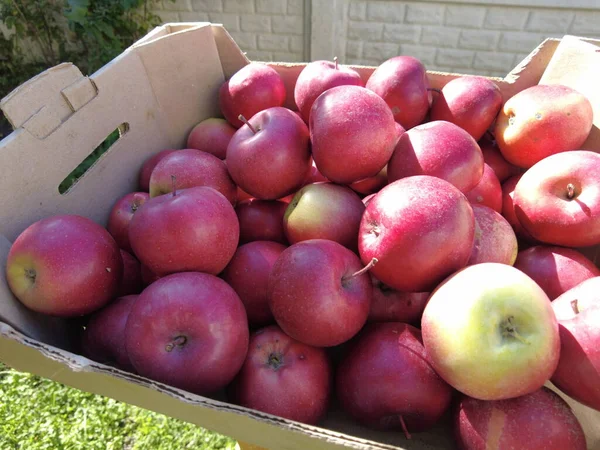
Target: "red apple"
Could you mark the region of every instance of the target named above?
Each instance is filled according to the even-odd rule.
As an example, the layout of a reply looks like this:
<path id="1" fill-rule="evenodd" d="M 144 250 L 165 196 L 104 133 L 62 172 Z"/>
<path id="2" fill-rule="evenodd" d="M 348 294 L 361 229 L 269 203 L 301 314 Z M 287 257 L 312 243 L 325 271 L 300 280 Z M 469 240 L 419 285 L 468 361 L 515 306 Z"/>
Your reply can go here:
<path id="1" fill-rule="evenodd" d="M 331 397 L 333 370 L 329 357 L 324 349 L 307 345 L 289 337 L 276 324 L 260 329 L 251 335 L 248 354 L 240 371 L 228 388 L 228 397 L 234 403 L 255 410 L 303 423 L 316 425 L 325 417 Z"/>
<path id="2" fill-rule="evenodd" d="M 376 175 L 353 183 L 348 186 L 355 191 L 360 194 L 366 195 L 370 194 L 375 193 L 388 184 L 387 165 Z"/>
<path id="3" fill-rule="evenodd" d="M 328 182 L 329 180 L 321 174 L 315 164 L 314 160 L 312 160 L 311 165 L 311 167 L 309 173 L 305 179 L 303 183 L 303 186 L 314 183 L 321 182 Z"/>
<path id="4" fill-rule="evenodd" d="M 488 165 L 484 163 L 484 168 L 483 175 L 479 183 L 472 189 L 465 193 L 467 198 L 471 204 L 478 205 L 487 206 L 501 214 L 503 205 L 502 198 L 502 187 L 492 168 Z"/>
<path id="5" fill-rule="evenodd" d="M 13 243 L 9 251 L 6 262 L 6 276 L 9 287 L 16 298 L 28 308 L 37 312 L 54 316 L 71 317 L 86 315 L 104 306 L 116 295 L 123 273 L 123 262 L 117 243 L 106 229 L 90 219 L 77 215 L 62 214 L 46 217 L 35 222 L 22 231 Z"/>
<path id="6" fill-rule="evenodd" d="M 368 322 L 401 322 L 415 325 L 419 325 L 422 313 L 429 296 L 429 292 L 402 292 L 389 287 L 371 275 L 371 279 L 373 287 L 373 296 L 369 313 Z"/>
<path id="7" fill-rule="evenodd" d="M 492 168 L 500 183 L 502 183 L 512 176 L 520 174 L 522 169 L 519 168 L 509 163 L 502 155 L 499 150 L 495 140 L 491 139 L 486 133 L 483 138 L 478 141 L 478 143 L 483 154 L 484 162 Z"/>
<path id="8" fill-rule="evenodd" d="M 524 229 L 517 218 L 514 206 L 514 191 L 517 184 L 523 174 L 519 174 L 510 177 L 501 185 L 502 189 L 502 215 L 510 224 L 518 238 L 522 238 L 526 241 L 531 242 L 535 241 L 531 235 Z"/>
<path id="9" fill-rule="evenodd" d="M 237 204 L 235 209 L 239 221 L 240 233 L 239 245 L 254 241 L 272 241 L 287 245 L 287 241 L 283 227 L 283 220 L 288 204 L 282 201 L 271 201 L 252 199 Z"/>
<path id="10" fill-rule="evenodd" d="M 129 230 L 129 224 L 135 213 L 150 197 L 148 193 L 142 192 L 134 192 L 125 195 L 115 202 L 109 214 L 107 226 L 107 230 L 113 237 L 121 249 L 132 252 L 128 234 Z"/>
<path id="11" fill-rule="evenodd" d="M 161 278 L 161 277 L 152 272 L 148 267 L 142 264 L 140 264 L 140 269 L 143 285 L 145 288 L 157 280 Z"/>
<path id="12" fill-rule="evenodd" d="M 143 289 L 143 282 L 140 263 L 136 258 L 126 251 L 121 249 L 120 251 L 123 262 L 123 276 L 116 295 L 120 297 L 130 295 L 139 294 Z"/>
<path id="13" fill-rule="evenodd" d="M 487 262 L 493 262 L 513 265 L 517 257 L 518 249 L 518 241 L 515 233 L 508 221 L 500 214 L 487 206 L 479 205 L 472 205 L 475 218 L 475 234 L 474 243 L 471 255 L 467 265 L 477 264 Z"/>
<path id="14" fill-rule="evenodd" d="M 237 129 L 230 125 L 225 119 L 219 118 L 209 118 L 202 121 L 193 127 L 188 136 L 186 147 L 203 151 L 212 154 L 222 160 L 226 159 L 226 153 L 227 147 L 236 130 Z"/>
<path id="15" fill-rule="evenodd" d="M 165 157 L 174 152 L 179 151 L 175 149 L 167 149 L 159 152 L 146 159 L 141 168 L 139 174 L 139 189 L 144 192 L 149 192 L 149 187 L 150 179 L 152 172 L 157 164 Z"/>

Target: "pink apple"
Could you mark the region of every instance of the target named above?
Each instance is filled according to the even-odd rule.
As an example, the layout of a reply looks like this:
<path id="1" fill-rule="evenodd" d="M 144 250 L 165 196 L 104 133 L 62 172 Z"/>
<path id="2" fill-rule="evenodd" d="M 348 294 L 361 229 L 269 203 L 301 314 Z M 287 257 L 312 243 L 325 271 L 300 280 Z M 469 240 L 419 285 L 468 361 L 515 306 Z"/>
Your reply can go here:
<path id="1" fill-rule="evenodd" d="M 240 233 L 239 245 L 254 241 L 272 241 L 287 245 L 287 239 L 284 232 L 283 224 L 283 220 L 288 204 L 277 200 L 271 201 L 252 199 L 237 204 L 235 210 L 239 221 Z"/>
<path id="2" fill-rule="evenodd" d="M 139 189 L 144 192 L 149 192 L 149 186 L 151 174 L 158 162 L 168 155 L 179 150 L 173 149 L 166 149 L 157 153 L 146 159 L 141 168 L 139 174 Z"/>
<path id="3" fill-rule="evenodd" d="M 516 186 L 523 174 L 518 174 L 510 177 L 501 185 L 502 189 L 502 214 L 509 223 L 515 232 L 517 237 L 529 242 L 535 242 L 534 238 L 526 231 L 520 223 L 517 217 L 514 206 L 514 191 Z"/>
<path id="4" fill-rule="evenodd" d="M 511 177 L 522 173 L 521 169 L 509 163 L 501 154 L 495 141 L 486 134 L 483 138 L 478 141 L 478 143 L 482 151 L 484 159 L 484 162 L 492 168 L 500 183 L 502 183 Z"/>
<path id="5" fill-rule="evenodd" d="M 212 154 L 222 160 L 226 159 L 226 153 L 227 147 L 236 130 L 237 129 L 230 125 L 225 119 L 219 118 L 209 118 L 202 121 L 193 127 L 188 136 L 186 147 L 203 151 Z"/>
<path id="6" fill-rule="evenodd" d="M 429 292 L 402 292 L 389 287 L 371 275 L 371 279 L 373 286 L 373 296 L 369 313 L 368 322 L 399 322 L 419 325 L 422 313 L 429 296 Z"/>
<path id="7" fill-rule="evenodd" d="M 492 168 L 488 165 L 484 163 L 484 168 L 483 175 L 479 183 L 472 189 L 465 193 L 466 197 L 472 204 L 486 206 L 487 206 L 501 214 L 503 205 L 502 198 L 502 187 Z"/>
<path id="8" fill-rule="evenodd" d="M 129 230 L 129 224 L 135 213 L 150 197 L 148 193 L 144 192 L 134 192 L 125 195 L 115 202 L 109 214 L 107 226 L 107 229 L 113 237 L 121 249 L 132 252 L 128 234 Z"/>
<path id="9" fill-rule="evenodd" d="M 130 295 L 139 294 L 143 289 L 143 282 L 140 263 L 134 256 L 122 249 L 120 251 L 123 262 L 123 275 L 116 295 L 120 297 Z"/>
<path id="10" fill-rule="evenodd" d="M 493 262 L 513 265 L 517 257 L 518 249 L 518 241 L 515 233 L 508 221 L 500 214 L 496 211 L 486 206 L 481 205 L 472 205 L 475 218 L 475 235 L 472 253 L 467 265 L 477 264 L 487 262 Z"/>

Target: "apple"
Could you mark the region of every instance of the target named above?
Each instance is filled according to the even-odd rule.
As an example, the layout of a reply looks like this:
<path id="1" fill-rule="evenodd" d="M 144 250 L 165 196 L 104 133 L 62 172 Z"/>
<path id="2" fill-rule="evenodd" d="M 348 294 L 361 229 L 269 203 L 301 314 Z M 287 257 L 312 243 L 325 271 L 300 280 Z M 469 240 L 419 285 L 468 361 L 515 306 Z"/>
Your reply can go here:
<path id="1" fill-rule="evenodd" d="M 465 450 L 495 449 L 502 450 L 517 449 L 538 450 L 587 450 L 587 445 L 584 431 L 577 417 L 567 402 L 549 388 L 543 387 L 528 394 L 515 398 L 491 401 L 478 400 L 467 396 L 461 396 L 453 413 L 454 434 L 458 446 Z"/>
<path id="2" fill-rule="evenodd" d="M 165 157 L 177 151 L 177 149 L 165 149 L 153 155 L 146 159 L 141 168 L 139 174 L 139 178 L 138 182 L 140 190 L 144 192 L 149 192 L 149 187 L 150 179 L 152 172 L 157 164 Z"/>
<path id="3" fill-rule="evenodd" d="M 359 194 L 366 195 L 375 193 L 388 184 L 387 165 L 376 175 L 353 183 L 349 185 L 350 188 Z"/>
<path id="4" fill-rule="evenodd" d="M 314 183 L 321 182 L 328 182 L 329 180 L 320 173 L 313 160 L 312 159 L 311 163 L 311 167 L 309 173 L 305 179 L 303 183 L 303 186 Z"/>
<path id="5" fill-rule="evenodd" d="M 143 281 L 140 263 L 133 255 L 122 249 L 120 251 L 123 262 L 123 275 L 116 295 L 120 297 L 130 295 L 139 294 L 143 289 Z"/>
<path id="6" fill-rule="evenodd" d="M 199 395 L 207 395 L 223 388 L 231 382 L 243 365 L 249 346 L 249 331 L 244 306 L 235 292 L 225 281 L 213 275 L 197 272 L 182 272 L 166 276 L 154 282 L 141 293 L 132 307 L 127 320 L 125 335 L 125 344 L 131 363 L 141 376 Z"/>
<path id="7" fill-rule="evenodd" d="M 99 310 L 93 312 L 89 317 L 82 335 L 82 347 L 84 354 L 94 361 L 113 366 L 129 372 L 135 371 L 129 359 L 125 343 L 125 333 L 127 321 L 130 311 L 139 295 L 127 295 L 118 297 Z"/>
<path id="8" fill-rule="evenodd" d="M 233 206 L 221 193 L 210 187 L 199 186 L 175 191 L 173 193 L 152 198 L 136 213 L 130 223 L 129 234 L 131 245 L 136 256 L 152 273 L 161 276 L 176 272 L 191 271 L 204 272 L 215 275 L 221 272 L 233 257 L 239 242 L 239 223 Z"/>
<path id="9" fill-rule="evenodd" d="M 293 193 L 301 187 L 309 172 L 311 165 L 309 134 L 307 126 L 300 118 L 289 109 L 281 107 L 273 107 L 260 112 L 248 120 L 245 125 L 238 130 L 229 143 L 226 161 L 231 176 L 236 184 L 253 197 L 265 200 L 275 200 Z"/>
<path id="10" fill-rule="evenodd" d="M 282 201 L 276 200 L 272 201 L 252 199 L 237 204 L 235 210 L 239 221 L 240 233 L 239 245 L 254 241 L 272 241 L 284 244 L 288 244 L 284 231 L 283 224 L 283 220 L 288 204 Z"/>
<path id="11" fill-rule="evenodd" d="M 268 286 L 269 305 L 276 322 L 284 332 L 294 339 L 309 345 L 320 347 L 332 347 L 344 343 L 358 333 L 366 322 L 372 297 L 372 288 L 369 276 L 364 270 L 358 257 L 353 252 L 334 241 L 322 239 L 312 239 L 292 245 L 283 251 L 272 267 Z"/>
<path id="12" fill-rule="evenodd" d="M 465 193 L 468 200 L 473 204 L 487 206 L 501 214 L 503 205 L 502 198 L 502 187 L 492 168 L 488 165 L 484 163 L 484 169 L 482 178 L 474 188 Z"/>
<path id="13" fill-rule="evenodd" d="M 367 322 L 401 322 L 415 325 L 420 325 L 421 316 L 430 293 L 426 292 L 404 292 L 393 289 L 378 280 L 372 275 L 370 275 L 373 288 L 373 293 L 371 305 Z"/>
<path id="14" fill-rule="evenodd" d="M 284 105 L 286 98 L 286 91 L 284 83 L 278 72 L 273 68 L 263 63 L 251 62 L 239 70 L 221 85 L 218 94 L 219 106 L 224 117 L 232 126 L 238 129 L 244 124 L 239 118 L 240 114 L 249 119 L 259 112 L 272 107 L 280 107 Z"/>
<path id="15" fill-rule="evenodd" d="M 377 193 L 373 193 L 366 196 L 362 199 L 362 201 L 365 206 L 366 207 L 370 201 L 376 194 Z"/>
<path id="16" fill-rule="evenodd" d="M 294 89 L 294 99 L 302 118 L 308 124 L 311 108 L 315 100 L 325 91 L 333 87 L 344 85 L 354 85 L 364 87 L 364 84 L 359 73 L 349 67 L 343 65 L 339 65 L 335 57 L 333 62 L 322 60 L 313 61 L 306 64 L 298 76 Z"/>
<path id="17" fill-rule="evenodd" d="M 140 269 L 143 285 L 145 288 L 157 280 L 161 278 L 161 276 L 159 276 L 154 273 L 146 266 L 142 264 L 140 264 Z"/>
<path id="18" fill-rule="evenodd" d="M 227 389 L 228 398 L 234 403 L 248 408 L 310 425 L 316 425 L 325 417 L 330 403 L 333 380 L 333 367 L 325 349 L 311 346 L 290 338 L 275 324 L 256 331 L 251 335 L 247 357 L 240 371 Z"/>
<path id="19" fill-rule="evenodd" d="M 107 225 L 107 230 L 113 237 L 120 248 L 132 253 L 131 246 L 129 240 L 129 224 L 134 214 L 150 197 L 148 193 L 144 192 L 132 192 L 118 199 L 114 204 L 109 214 Z"/>
<path id="20" fill-rule="evenodd" d="M 226 159 L 226 153 L 227 147 L 236 130 L 226 119 L 215 117 L 211 117 L 200 122 L 194 126 L 188 135 L 186 148 L 197 149 L 212 154 L 222 160 Z"/>
<path id="21" fill-rule="evenodd" d="M 371 270 L 372 275 L 387 285 L 398 290 L 412 292 L 428 292 L 449 275 L 467 264 L 473 247 L 475 223 L 473 209 L 464 195 L 450 183 L 437 177 L 423 175 L 404 178 L 391 183 L 378 192 L 369 202 L 362 217 L 359 232 L 359 253 L 362 261 L 366 264 L 375 258 L 379 261 Z"/>
<path id="22" fill-rule="evenodd" d="M 398 322 L 370 324 L 359 334 L 336 370 L 336 386 L 337 396 L 343 409 L 356 421 L 370 428 L 381 430 L 403 431 L 407 438 L 411 439 L 410 432 L 420 432 L 429 429 L 440 420 L 451 404 L 453 389 L 437 375 L 428 360 L 423 344 L 420 331 L 412 325 Z"/>
<path id="23" fill-rule="evenodd" d="M 426 69 L 423 63 L 417 58 L 405 55 L 400 55 L 386 60 L 376 68 L 367 80 L 366 88 L 374 92 L 384 100 L 391 110 L 394 116 L 394 120 L 400 124 L 404 129 L 408 130 L 420 124 L 424 121 L 432 102 L 432 98 Z"/>
<path id="24" fill-rule="evenodd" d="M 283 221 L 284 231 L 288 241 L 292 244 L 305 240 L 316 239 L 327 239 L 337 242 L 354 251 L 358 248 L 358 232 L 362 215 L 365 207 L 359 196 L 349 187 L 330 183 L 316 183 L 305 186 L 296 193 L 286 210 Z"/>
<path id="25" fill-rule="evenodd" d="M 465 193 L 475 188 L 482 178 L 484 171 L 484 164 L 483 155 L 476 141 L 464 130 L 458 126 L 446 121 L 432 121 L 415 127 L 409 130 L 400 137 L 388 165 L 388 176 L 389 182 L 416 175 L 428 175 L 437 177 L 449 182 Z"/>
<path id="26" fill-rule="evenodd" d="M 350 184 L 378 174 L 389 161 L 398 135 L 391 110 L 379 96 L 364 87 L 351 85 L 344 85 L 328 89 L 315 100 L 311 109 L 309 126 L 313 157 L 318 170 L 330 181 L 340 184 Z"/>
<path id="27" fill-rule="evenodd" d="M 487 262 L 504 263 L 502 264 L 514 265 L 517 258 L 518 250 L 518 241 L 515 233 L 508 221 L 500 214 L 496 211 L 486 206 L 480 205 L 472 205 L 475 219 L 475 232 L 474 243 L 471 255 L 467 265 L 472 265 Z"/>
<path id="28" fill-rule="evenodd" d="M 517 184 L 523 174 L 520 174 L 511 176 L 501 185 L 502 189 L 502 215 L 510 224 L 518 238 L 520 238 L 528 242 L 534 242 L 535 240 L 522 226 L 517 218 L 514 206 L 514 191 Z"/>
<path id="29" fill-rule="evenodd" d="M 107 230 L 92 220 L 82 216 L 69 214 L 57 214 L 39 220 L 26 227 L 17 237 L 10 248 L 6 261 L 6 277 L 10 290 L 21 303 L 31 310 L 48 315 L 64 317 L 75 317 L 89 314 L 107 304 L 116 294 L 123 275 L 123 262 L 118 245 Z"/>
<path id="30" fill-rule="evenodd" d="M 486 134 L 483 138 L 478 141 L 478 143 L 483 154 L 484 162 L 492 168 L 500 183 L 502 183 L 511 177 L 522 173 L 523 170 L 509 163 L 501 154 L 495 140 L 491 138 Z"/>
<path id="31" fill-rule="evenodd" d="M 534 280 L 513 266 L 499 263 L 481 263 L 464 268 L 446 279 L 432 293 L 423 313 L 421 327 L 425 349 L 436 372 L 448 383 L 462 393 L 480 400 L 501 400 L 529 394 L 542 387 L 550 378 L 558 364 L 560 345 L 557 321 L 547 295 Z"/>
<path id="32" fill-rule="evenodd" d="M 593 111 L 589 99 L 576 90 L 567 86 L 558 84 L 554 85 L 535 85 L 520 91 L 505 102 L 497 117 L 494 133 L 499 149 L 506 160 L 513 165 L 523 168 L 529 168 L 538 162 L 551 155 L 578 149 L 586 140 L 593 126 Z"/>
<path id="33" fill-rule="evenodd" d="M 600 161 L 600 154 L 591 151 L 578 150 L 551 155 L 536 164 L 525 172 L 515 187 L 514 198 L 514 207 L 517 218 L 523 227 L 537 240 L 549 244 L 570 247 L 584 247 L 600 244 Z"/>

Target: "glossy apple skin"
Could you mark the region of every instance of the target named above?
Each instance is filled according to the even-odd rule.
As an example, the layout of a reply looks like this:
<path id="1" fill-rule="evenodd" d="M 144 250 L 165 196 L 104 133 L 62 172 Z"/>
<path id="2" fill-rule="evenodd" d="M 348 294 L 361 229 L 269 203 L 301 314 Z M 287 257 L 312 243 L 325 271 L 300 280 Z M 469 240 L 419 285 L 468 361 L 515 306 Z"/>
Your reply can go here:
<path id="1" fill-rule="evenodd" d="M 319 60 L 308 63 L 302 70 L 298 76 L 294 90 L 294 94 L 295 102 L 305 123 L 309 123 L 309 118 L 311 109 L 314 102 L 323 92 L 333 87 L 344 85 L 354 85 L 364 87 L 364 83 L 358 73 L 349 67 L 331 61 Z"/>
<path id="2" fill-rule="evenodd" d="M 152 172 L 157 164 L 165 157 L 174 152 L 179 151 L 176 149 L 165 149 L 148 158 L 143 164 L 140 170 L 139 175 L 139 189 L 144 192 L 149 192 L 149 187 L 150 179 Z"/>
<path id="3" fill-rule="evenodd" d="M 484 169 L 482 178 L 476 186 L 465 194 L 470 203 L 474 205 L 480 205 L 487 206 L 499 213 L 502 213 L 502 187 L 492 168 L 488 165 L 484 163 Z"/>
<path id="4" fill-rule="evenodd" d="M 497 118 L 494 134 L 501 153 L 509 163 L 522 168 L 529 168 L 546 157 L 562 152 L 578 149 L 587 139 L 593 124 L 593 111 L 590 101 L 583 95 L 570 87 L 559 85 L 534 85 L 519 92 L 505 102 Z"/>
<path id="5" fill-rule="evenodd" d="M 356 192 L 363 195 L 367 195 L 375 193 L 388 184 L 387 165 L 376 175 L 353 183 L 348 186 Z"/>
<path id="6" fill-rule="evenodd" d="M 241 245 L 249 242 L 262 240 L 267 241 L 272 241 L 284 244 L 288 244 L 283 227 L 283 218 L 288 205 L 287 203 L 276 200 L 272 201 L 252 199 L 237 204 L 235 210 L 239 221 L 240 231 L 240 235 L 239 244 Z"/>
<path id="7" fill-rule="evenodd" d="M 123 296 L 138 294 L 143 290 L 143 282 L 140 263 L 134 256 L 122 249 L 120 251 L 123 262 L 123 276 L 116 295 L 120 297 Z"/>
<path id="8" fill-rule="evenodd" d="M 275 323 L 268 302 L 268 281 L 273 265 L 279 256 L 287 247 L 279 243 L 267 241 L 253 241 L 239 247 L 230 262 L 224 270 L 221 276 L 237 293 L 245 307 L 250 327 L 255 328 Z"/>
<path id="9" fill-rule="evenodd" d="M 275 200 L 293 193 L 300 188 L 308 174 L 311 166 L 309 132 L 306 124 L 291 110 L 281 107 L 274 107 L 260 112 L 248 120 L 256 133 L 247 125 L 242 126 L 232 138 L 228 147 L 226 162 L 232 178 L 237 185 L 253 197 L 265 200 Z"/>
<path id="10" fill-rule="evenodd" d="M 289 337 L 276 324 L 258 330 L 251 335 L 248 353 L 243 366 L 227 390 L 228 398 L 236 404 L 259 411 L 307 424 L 316 425 L 325 417 L 330 403 L 333 380 L 333 367 L 325 349 L 304 344 Z"/>
<path id="11" fill-rule="evenodd" d="M 388 178 L 390 182 L 416 175 L 426 175 L 438 177 L 451 183 L 464 193 L 476 187 L 484 174 L 484 164 L 483 155 L 476 141 L 465 131 L 456 125 L 445 121 L 433 121 L 415 127 L 409 130 L 400 137 L 388 165 Z"/>
<path id="12" fill-rule="evenodd" d="M 283 80 L 276 70 L 263 63 L 249 63 L 232 75 L 230 79 L 224 82 L 219 90 L 219 106 L 224 117 L 234 128 L 239 129 L 244 123 L 237 118 L 241 114 L 248 120 L 259 112 L 272 107 L 281 107 L 286 101 L 286 90 Z"/>
<path id="13" fill-rule="evenodd" d="M 337 370 L 336 383 L 337 393 L 341 406 L 356 421 L 370 428 L 403 432 L 401 417 L 408 433 L 425 431 L 439 421 L 450 406 L 453 389 L 436 374 L 427 359 L 420 332 L 417 328 L 408 324 L 397 322 L 368 324 L 348 349 L 348 353 L 343 359 Z"/>
<path id="14" fill-rule="evenodd" d="M 367 322 L 401 322 L 419 326 L 421 316 L 430 293 L 426 292 L 404 292 L 393 289 L 382 283 L 370 274 L 373 287 L 373 296 Z"/>
<path id="15" fill-rule="evenodd" d="M 500 183 L 502 183 L 512 176 L 522 173 L 522 169 L 511 164 L 503 157 L 495 141 L 491 139 L 488 135 L 484 135 L 484 137 L 478 141 L 478 143 L 483 154 L 484 162 L 492 168 Z"/>
<path id="16" fill-rule="evenodd" d="M 128 317 L 131 309 L 139 295 L 128 295 L 118 297 L 102 308 L 92 313 L 89 317 L 82 335 L 82 347 L 84 352 L 90 359 L 131 372 L 135 371 L 129 359 L 125 342 L 125 331 Z"/>
<path id="17" fill-rule="evenodd" d="M 269 305 L 277 323 L 288 336 L 306 344 L 321 347 L 331 347 L 341 344 L 355 336 L 366 322 L 372 297 L 372 288 L 369 275 L 365 273 L 343 280 L 363 268 L 358 256 L 337 242 L 321 239 L 314 239 L 300 242 L 289 247 L 282 253 L 273 266 L 269 281 Z"/>
<path id="18" fill-rule="evenodd" d="M 500 89 L 493 81 L 481 76 L 475 76 L 463 75 L 452 80 L 445 84 L 440 93 L 432 104 L 429 117 L 433 121 L 441 120 L 453 123 L 468 132 L 477 142 L 490 127 L 495 119 L 503 103 L 503 98 Z"/>
<path id="19" fill-rule="evenodd" d="M 467 267 L 448 278 L 434 290 L 424 310 L 421 322 L 424 346 L 435 370 L 445 381 L 462 393 L 481 400 L 501 400 L 531 393 L 543 386 L 550 378 L 558 364 L 560 345 L 558 324 L 547 295 L 531 278 L 512 266 L 498 263 L 482 263 Z"/>
<path id="20" fill-rule="evenodd" d="M 130 221 L 135 213 L 150 197 L 148 193 L 144 192 L 134 192 L 125 195 L 115 202 L 109 214 L 107 225 L 107 230 L 113 237 L 120 248 L 128 252 L 132 252 L 128 234 Z"/>
<path id="21" fill-rule="evenodd" d="M 475 222 L 472 208 L 465 196 L 455 187 L 448 182 L 432 176 L 414 176 L 395 181 L 386 186 L 370 200 L 362 217 L 359 232 L 359 252 L 362 262 L 366 264 L 376 257 L 379 261 L 371 270 L 372 275 L 389 286 L 402 291 L 415 292 L 425 292 L 431 290 L 446 277 L 467 264 L 473 247 Z"/>
<path id="22" fill-rule="evenodd" d="M 475 235 L 472 253 L 467 265 L 477 264 L 487 262 L 504 263 L 502 264 L 514 265 L 517 258 L 518 250 L 518 243 L 516 235 L 514 231 L 506 219 L 496 211 L 486 206 L 472 205 L 475 218 Z"/>
<path id="23" fill-rule="evenodd" d="M 191 271 L 204 272 L 215 275 L 221 272 L 233 257 L 239 242 L 239 223 L 233 206 L 222 194 L 210 187 L 200 186 L 176 191 L 176 195 L 170 194 L 152 198 L 134 216 L 130 224 L 129 236 L 132 247 L 136 256 L 152 273 L 161 276 L 176 272 Z"/>
<path id="24" fill-rule="evenodd" d="M 388 59 L 376 68 L 367 81 L 366 88 L 373 91 L 385 101 L 393 113 L 395 121 L 402 125 L 404 129 L 408 130 L 422 123 L 428 113 L 432 100 L 431 92 L 427 90 L 430 87 L 425 67 L 421 61 L 411 56 L 402 55 Z"/>
<path id="25" fill-rule="evenodd" d="M 501 185 L 502 189 L 502 215 L 510 224 L 518 238 L 523 239 L 528 242 L 535 242 L 535 240 L 522 226 L 517 218 L 514 206 L 514 191 L 516 186 L 523 174 L 519 174 L 510 177 Z"/>
<path id="26" fill-rule="evenodd" d="M 517 218 L 521 224 L 535 239 L 548 244 L 570 247 L 581 247 L 592 246 L 600 243 L 600 154 L 590 151 L 572 151 L 557 154 L 547 157 L 525 172 L 515 187 L 514 199 L 515 211 Z M 568 198 L 568 184 L 574 187 L 573 198 Z"/>
<path id="27" fill-rule="evenodd" d="M 307 185 L 298 191 L 288 206 L 283 221 L 284 231 L 288 241 L 292 244 L 309 239 L 327 239 L 337 242 L 354 251 L 358 249 L 358 234 L 361 218 L 365 207 L 359 196 L 348 187 L 330 183 L 318 183 Z"/>
<path id="28" fill-rule="evenodd" d="M 200 122 L 192 128 L 188 136 L 186 147 L 203 151 L 211 154 L 222 160 L 226 159 L 226 153 L 227 147 L 236 130 L 237 129 L 230 125 L 225 119 L 219 118 L 209 118 Z"/>
<path id="29" fill-rule="evenodd" d="M 319 96 L 313 104 L 310 116 L 310 136 L 313 157 L 318 170 L 330 181 L 340 184 L 349 184 L 376 175 L 388 162 L 392 154 L 397 137 L 397 132 L 392 113 L 381 97 L 361 86 L 344 85 L 329 89 Z"/>
<path id="30" fill-rule="evenodd" d="M 107 304 L 116 295 L 123 273 L 123 262 L 118 245 L 107 230 L 92 220 L 79 215 L 59 214 L 36 221 L 23 230 L 12 244 L 6 260 L 6 276 L 10 290 L 20 302 L 33 311 L 54 316 L 73 317 L 89 314 Z"/>
<path id="31" fill-rule="evenodd" d="M 531 450 L 583 450 L 587 448 L 585 435 L 582 427 L 569 405 L 557 394 L 545 386 L 538 390 L 517 398 L 493 401 L 482 401 L 462 395 L 453 413 L 454 434 L 458 447 L 464 450 L 483 450 L 491 447 L 500 450 L 524 449 Z"/>
<path id="32" fill-rule="evenodd" d="M 209 274 L 197 272 L 182 272 L 163 277 L 152 284 L 141 293 L 131 310 L 127 322 L 125 338 L 127 351 L 131 362 L 140 375 L 200 395 L 211 394 L 230 383 L 242 366 L 248 350 L 249 332 L 244 306 L 233 289 L 221 279 Z"/>

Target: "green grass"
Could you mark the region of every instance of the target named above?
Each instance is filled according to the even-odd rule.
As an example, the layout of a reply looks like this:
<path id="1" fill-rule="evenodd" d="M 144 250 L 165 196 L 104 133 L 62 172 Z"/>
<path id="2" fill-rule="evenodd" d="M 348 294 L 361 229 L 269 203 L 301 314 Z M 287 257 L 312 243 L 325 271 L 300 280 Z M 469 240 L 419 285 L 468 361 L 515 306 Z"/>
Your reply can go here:
<path id="1" fill-rule="evenodd" d="M 0 363 L 0 450 L 132 450 L 153 449 L 168 450 L 199 449 L 235 449 L 236 442 L 229 438 L 178 420 L 100 396 L 87 393 L 32 375 L 12 370 Z"/>

